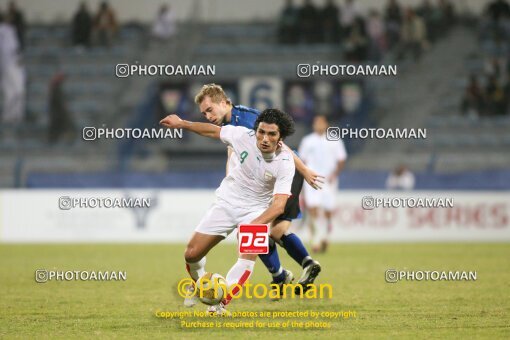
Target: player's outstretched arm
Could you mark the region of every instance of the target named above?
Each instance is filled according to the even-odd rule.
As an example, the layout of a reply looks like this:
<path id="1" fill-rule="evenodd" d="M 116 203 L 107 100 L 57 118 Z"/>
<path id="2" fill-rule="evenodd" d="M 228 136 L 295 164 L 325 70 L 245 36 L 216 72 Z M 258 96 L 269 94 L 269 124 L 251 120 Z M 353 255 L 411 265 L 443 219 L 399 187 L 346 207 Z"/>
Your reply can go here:
<path id="1" fill-rule="evenodd" d="M 266 224 L 270 223 L 284 212 L 286 203 L 289 196 L 281 194 L 274 195 L 272 204 L 259 216 L 252 221 L 251 224 Z"/>
<path id="2" fill-rule="evenodd" d="M 285 148 L 291 152 L 295 163 L 295 167 L 298 172 L 302 174 L 305 180 L 312 188 L 316 189 L 321 189 L 324 182 L 324 176 L 321 176 L 305 165 L 303 161 L 297 156 L 293 150 L 283 143 L 282 142 L 282 147 Z"/>
<path id="3" fill-rule="evenodd" d="M 221 128 L 215 125 L 208 123 L 192 122 L 184 120 L 174 114 L 169 115 L 160 121 L 160 124 L 168 128 L 180 128 L 188 130 L 196 133 L 202 136 L 219 139 L 220 137 L 220 132 Z"/>

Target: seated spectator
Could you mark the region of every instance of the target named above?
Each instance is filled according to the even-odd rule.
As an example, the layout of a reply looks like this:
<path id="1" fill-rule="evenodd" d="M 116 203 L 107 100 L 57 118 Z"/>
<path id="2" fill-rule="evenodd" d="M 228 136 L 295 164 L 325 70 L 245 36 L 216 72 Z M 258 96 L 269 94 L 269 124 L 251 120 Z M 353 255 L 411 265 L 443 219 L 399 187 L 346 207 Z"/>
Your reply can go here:
<path id="1" fill-rule="evenodd" d="M 406 15 L 401 28 L 401 41 L 399 49 L 399 60 L 406 56 L 409 52 L 412 54 L 415 60 L 419 60 L 424 49 L 427 43 L 426 28 L 423 19 L 416 15 L 412 9 L 408 9 L 406 12 Z"/>
<path id="2" fill-rule="evenodd" d="M 470 76 L 470 81 L 468 85 L 465 89 L 464 95 L 462 100 L 461 107 L 462 114 L 477 117 L 484 114 L 485 109 L 484 106 L 484 94 L 479 84 L 477 78 L 474 74 Z"/>
<path id="3" fill-rule="evenodd" d="M 433 34 L 436 40 L 439 39 L 445 35 L 446 29 L 445 25 L 444 16 L 445 15 L 442 7 L 441 7 L 439 1 L 433 8 L 432 16 L 431 21 Z"/>
<path id="4" fill-rule="evenodd" d="M 376 62 L 380 61 L 386 49 L 386 35 L 385 26 L 380 14 L 377 10 L 373 9 L 369 11 L 369 17 L 366 24 L 366 28 L 367 34 L 369 38 L 369 59 Z"/>
<path id="5" fill-rule="evenodd" d="M 342 27 L 342 32 L 344 36 L 349 36 L 357 18 L 361 15 L 357 5 L 354 0 L 346 0 L 344 5 L 341 10 L 340 17 L 340 23 Z"/>
<path id="6" fill-rule="evenodd" d="M 335 4 L 333 0 L 327 0 L 326 5 L 321 11 L 319 15 L 322 23 L 322 41 L 326 43 L 334 44 L 338 44 L 340 40 L 340 25 L 338 20 L 339 14 L 339 9 Z"/>
<path id="7" fill-rule="evenodd" d="M 508 0 L 495 0 L 488 5 L 486 10 L 487 12 L 490 16 L 493 21 L 494 22 L 498 22 L 502 18 L 509 18 L 510 16 L 510 6 L 507 1 Z"/>
<path id="8" fill-rule="evenodd" d="M 68 109 L 67 104 L 67 100 L 64 91 L 63 86 L 65 79 L 65 75 L 60 72 L 53 76 L 50 84 L 49 93 L 49 128 L 48 135 L 50 144 L 53 144 L 59 141 L 62 137 L 66 137 L 69 141 L 74 139 L 76 133 L 71 114 Z"/>
<path id="9" fill-rule="evenodd" d="M 280 15 L 278 29 L 278 41 L 283 44 L 292 44 L 298 42 L 298 36 L 299 28 L 298 30 L 299 13 L 298 9 L 294 5 L 292 0 L 286 0 L 286 4 Z"/>
<path id="10" fill-rule="evenodd" d="M 413 173 L 404 165 L 400 165 L 400 166 L 396 168 L 393 172 L 391 172 L 386 181 L 386 188 L 389 190 L 413 190 L 415 185 L 415 177 Z"/>
<path id="11" fill-rule="evenodd" d="M 24 44 L 25 24 L 23 13 L 18 9 L 15 2 L 11 0 L 8 7 L 7 17 L 7 21 L 15 28 L 16 33 L 19 44 L 19 49 L 21 52 L 24 48 Z"/>
<path id="12" fill-rule="evenodd" d="M 439 3 L 439 7 L 442 13 L 442 22 L 443 20 L 442 27 L 446 30 L 450 29 L 455 23 L 456 18 L 455 17 L 454 8 L 450 1 L 448 0 L 440 0 Z"/>
<path id="13" fill-rule="evenodd" d="M 397 45 L 400 39 L 402 18 L 401 8 L 397 1 L 398 0 L 389 0 L 389 1 L 385 9 L 385 17 L 387 36 L 387 40 L 389 49 L 390 49 Z"/>
<path id="14" fill-rule="evenodd" d="M 72 42 L 74 46 L 80 46 L 89 47 L 92 29 L 92 17 L 88 10 L 85 2 L 82 2 L 78 10 L 73 18 L 72 25 Z"/>
<path id="15" fill-rule="evenodd" d="M 504 103 L 505 109 L 505 114 L 510 114 L 510 60 L 509 60 L 507 65 L 505 85 L 504 86 L 504 91 L 505 105 Z"/>
<path id="16" fill-rule="evenodd" d="M 488 76 L 494 76 L 498 79 L 502 79 L 503 75 L 503 70 L 504 60 L 493 57 L 494 58 L 490 58 L 485 61 L 485 74 Z"/>
<path id="17" fill-rule="evenodd" d="M 102 2 L 100 6 L 99 10 L 94 19 L 93 34 L 94 32 L 95 43 L 102 46 L 110 46 L 115 35 L 117 31 L 117 24 L 114 11 L 110 7 L 107 2 Z"/>
<path id="18" fill-rule="evenodd" d="M 305 0 L 304 6 L 300 9 L 299 14 L 300 39 L 300 42 L 303 43 L 312 44 L 318 42 L 320 39 L 319 32 L 316 28 L 320 26 L 318 12 L 316 8 L 313 4 L 311 0 Z"/>
<path id="19" fill-rule="evenodd" d="M 419 16 L 424 20 L 426 28 L 428 40 L 433 43 L 436 39 L 436 30 L 434 30 L 434 8 L 432 5 L 430 0 L 423 0 L 420 6 L 417 8 L 416 13 Z"/>
<path id="20" fill-rule="evenodd" d="M 152 29 L 152 35 L 156 38 L 163 40 L 168 40 L 175 36 L 176 32 L 176 21 L 175 16 L 169 5 L 164 4 L 160 8 L 159 12 L 154 22 Z"/>
<path id="21" fill-rule="evenodd" d="M 368 50 L 368 37 L 365 28 L 365 24 L 363 18 L 357 17 L 355 21 L 351 28 L 350 33 L 347 37 L 344 46 L 345 52 L 345 56 L 348 61 L 355 62 L 361 62 L 367 60 Z"/>
<path id="22" fill-rule="evenodd" d="M 19 124 L 23 120 L 25 112 L 25 71 L 23 66 L 20 61 L 19 52 L 19 44 L 15 29 L 10 23 L 6 22 L 4 15 L 0 12 L 0 82 L 3 95 L 3 108 L 1 118 L 1 123 L 15 125 Z"/>
<path id="23" fill-rule="evenodd" d="M 501 85 L 499 81 L 496 76 L 492 75 L 489 78 L 485 93 L 487 100 L 487 108 L 488 114 L 493 115 L 502 115 L 506 113 L 506 108 L 507 100 L 505 97 L 505 89 Z"/>

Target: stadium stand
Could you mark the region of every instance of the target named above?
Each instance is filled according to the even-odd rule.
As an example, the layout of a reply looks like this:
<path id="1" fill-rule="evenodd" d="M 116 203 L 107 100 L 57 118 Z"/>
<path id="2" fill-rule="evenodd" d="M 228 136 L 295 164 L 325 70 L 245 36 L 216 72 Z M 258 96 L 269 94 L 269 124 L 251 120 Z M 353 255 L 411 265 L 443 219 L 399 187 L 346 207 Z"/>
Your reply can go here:
<path id="1" fill-rule="evenodd" d="M 172 187 L 185 184 L 203 185 L 180 174 L 202 170 L 204 158 L 208 160 L 209 167 L 204 182 L 215 183 L 224 166 L 225 155 L 223 145 L 216 143 L 204 144 L 200 137 L 188 136 L 178 144 L 165 141 L 115 141 L 59 143 L 53 145 L 47 144 L 48 114 L 48 90 L 51 77 L 60 71 L 67 75 L 65 90 L 75 126 L 154 127 L 157 121 L 158 84 L 163 78 L 148 77 L 118 78 L 113 76 L 115 65 L 122 62 L 131 63 L 142 59 L 145 64 L 215 64 L 217 74 L 225 75 L 221 81 L 234 81 L 241 77 L 277 74 L 285 79 L 295 77 L 297 63 L 343 63 L 344 46 L 321 43 L 281 45 L 277 42 L 277 22 L 203 23 L 191 21 L 178 24 L 176 36 L 168 42 L 148 40 L 147 28 L 135 25 L 121 27 L 118 37 L 112 47 L 73 48 L 70 43 L 68 26 L 30 26 L 27 32 L 25 60 L 28 75 L 27 118 L 31 123 L 17 129 L 13 140 L 11 131 L 2 130 L 0 177 L 0 186 L 28 186 L 32 187 L 81 186 L 86 182 L 99 186 L 122 185 L 125 180 L 111 181 L 114 171 L 121 170 L 125 172 L 122 178 L 130 178 L 130 172 L 142 179 L 144 173 L 175 171 L 160 185 Z M 473 55 L 479 46 L 472 31 L 468 28 L 458 25 L 433 41 L 419 61 L 400 59 L 397 46 L 384 55 L 381 64 L 399 64 L 398 82 L 393 78 L 367 77 L 364 81 L 363 102 L 355 116 L 341 118 L 332 123 L 360 127 L 427 127 L 427 140 L 393 141 L 389 140 L 345 141 L 351 155 L 342 183 L 349 188 L 365 187 L 369 182 L 372 188 L 383 187 L 385 174 L 398 164 L 405 163 L 418 175 L 417 189 L 433 187 L 444 173 L 470 174 L 466 171 L 503 171 L 510 168 L 509 157 L 501 157 L 510 144 L 507 133 L 510 122 L 507 117 L 477 118 L 457 114 L 465 75 L 484 67 Z M 307 123 L 298 122 L 296 135 L 288 141 L 294 148 L 310 128 Z M 473 180 L 458 180 L 458 188 L 473 188 Z M 370 182 L 356 175 L 372 171 Z M 198 77 L 193 80 L 198 83 L 216 80 Z M 148 185 L 156 181 L 139 180 Z M 193 119 L 199 117 L 195 109 Z"/>
<path id="2" fill-rule="evenodd" d="M 26 123 L 15 128 L 5 127 L 1 130 L 0 156 L 2 160 L 0 168 L 0 185 L 8 187 L 13 186 L 16 177 L 24 178 L 26 173 L 33 171 L 50 171 L 105 170 L 113 163 L 107 153 L 116 146 L 111 143 L 58 143 L 52 146 L 48 142 L 49 112 L 48 113 L 50 80 L 58 72 L 65 73 L 67 80 L 65 86 L 66 99 L 76 127 L 110 124 L 121 116 L 118 103 L 119 96 L 127 84 L 113 76 L 115 66 L 120 60 L 135 58 L 139 51 L 141 31 L 135 27 L 126 27 L 121 30 L 115 45 L 110 48 L 94 47 L 87 49 L 78 49 L 70 46 L 68 26 L 33 26 L 28 29 L 23 60 L 27 71 L 27 104 Z M 85 162 L 71 155 L 77 154 L 84 155 L 95 155 Z M 17 171 L 22 172 L 16 176 Z"/>

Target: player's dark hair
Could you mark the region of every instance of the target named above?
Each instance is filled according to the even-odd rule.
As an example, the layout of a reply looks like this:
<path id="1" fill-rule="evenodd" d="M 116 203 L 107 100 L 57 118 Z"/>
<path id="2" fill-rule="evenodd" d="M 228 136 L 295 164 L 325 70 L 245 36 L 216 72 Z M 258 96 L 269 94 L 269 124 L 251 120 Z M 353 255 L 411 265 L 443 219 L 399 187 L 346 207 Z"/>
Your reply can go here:
<path id="1" fill-rule="evenodd" d="M 280 136 L 282 140 L 291 135 L 295 132 L 294 123 L 292 117 L 288 114 L 280 110 L 276 109 L 266 109 L 259 115 L 255 122 L 254 126 L 254 130 L 257 131 L 259 124 L 262 122 L 269 124 L 275 124 L 279 127 Z"/>

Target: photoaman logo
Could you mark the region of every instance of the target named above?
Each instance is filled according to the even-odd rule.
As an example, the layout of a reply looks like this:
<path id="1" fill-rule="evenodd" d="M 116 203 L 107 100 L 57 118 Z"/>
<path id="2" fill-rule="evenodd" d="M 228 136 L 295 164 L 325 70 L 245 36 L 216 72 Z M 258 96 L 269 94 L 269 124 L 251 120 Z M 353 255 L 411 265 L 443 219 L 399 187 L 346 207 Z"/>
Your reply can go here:
<path id="1" fill-rule="evenodd" d="M 240 224 L 238 230 L 238 236 L 239 254 L 268 254 L 269 250 L 269 224 Z"/>

